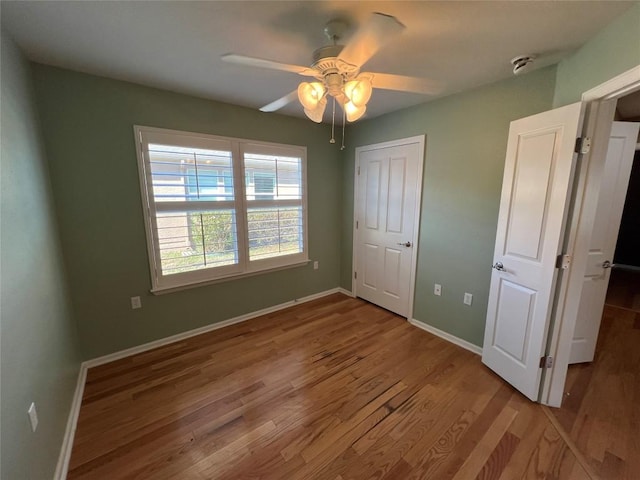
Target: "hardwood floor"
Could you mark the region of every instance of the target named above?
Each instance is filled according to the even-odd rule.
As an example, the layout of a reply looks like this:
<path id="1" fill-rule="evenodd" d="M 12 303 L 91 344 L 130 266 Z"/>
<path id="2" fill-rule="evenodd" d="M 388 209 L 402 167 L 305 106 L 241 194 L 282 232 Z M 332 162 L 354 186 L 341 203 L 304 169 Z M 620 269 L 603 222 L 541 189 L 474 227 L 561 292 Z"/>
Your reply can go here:
<path id="1" fill-rule="evenodd" d="M 327 479 L 332 480 L 365 479 L 561 479 L 574 480 L 590 478 L 540 406 L 527 400 L 480 363 L 480 357 L 416 328 L 398 316 L 363 301 L 336 294 L 89 370 L 70 464 L 69 479 Z"/>
<path id="2" fill-rule="evenodd" d="M 553 413 L 587 460 L 589 464 L 602 479 L 623 479 L 636 480 L 640 478 L 640 272 L 613 271 L 609 287 L 594 362 L 570 366 L 565 389 L 567 393 L 561 409 L 554 409 Z"/>

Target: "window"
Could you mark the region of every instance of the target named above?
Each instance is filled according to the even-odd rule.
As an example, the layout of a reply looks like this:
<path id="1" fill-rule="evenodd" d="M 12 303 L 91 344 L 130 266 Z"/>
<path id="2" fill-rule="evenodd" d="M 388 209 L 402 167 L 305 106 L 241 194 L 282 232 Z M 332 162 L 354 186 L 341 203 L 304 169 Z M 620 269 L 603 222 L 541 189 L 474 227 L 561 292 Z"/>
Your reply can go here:
<path id="1" fill-rule="evenodd" d="M 145 127 L 135 127 L 151 273 L 154 292 L 193 284 L 299 264 L 308 261 L 306 234 L 306 149 L 302 147 L 264 143 Z"/>

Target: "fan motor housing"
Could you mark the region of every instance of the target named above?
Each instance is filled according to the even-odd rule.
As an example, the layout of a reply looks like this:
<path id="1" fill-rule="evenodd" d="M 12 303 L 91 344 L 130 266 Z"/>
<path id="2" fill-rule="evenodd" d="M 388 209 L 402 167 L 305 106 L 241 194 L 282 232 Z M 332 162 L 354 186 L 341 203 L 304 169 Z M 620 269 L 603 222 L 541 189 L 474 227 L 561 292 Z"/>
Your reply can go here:
<path id="1" fill-rule="evenodd" d="M 320 47 L 313 52 L 313 65 L 314 67 L 322 61 L 322 60 L 330 58 L 334 60 L 339 55 L 342 50 L 344 46 L 342 45 L 330 45 L 328 46 Z"/>

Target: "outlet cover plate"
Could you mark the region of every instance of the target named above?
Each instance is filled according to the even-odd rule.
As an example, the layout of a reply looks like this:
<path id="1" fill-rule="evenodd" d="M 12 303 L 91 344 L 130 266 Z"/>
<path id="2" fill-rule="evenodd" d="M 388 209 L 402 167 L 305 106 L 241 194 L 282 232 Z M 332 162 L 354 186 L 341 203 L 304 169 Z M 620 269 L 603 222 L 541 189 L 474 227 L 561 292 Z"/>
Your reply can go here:
<path id="1" fill-rule="evenodd" d="M 35 432 L 37 428 L 38 424 L 38 418 L 35 404 L 36 403 L 32 402 L 28 410 L 28 413 L 31 425 L 32 431 Z"/>
<path id="2" fill-rule="evenodd" d="M 136 297 L 131 297 L 131 308 L 134 309 L 138 309 L 142 308 L 141 302 L 141 298 L 138 296 L 134 296 Z"/>

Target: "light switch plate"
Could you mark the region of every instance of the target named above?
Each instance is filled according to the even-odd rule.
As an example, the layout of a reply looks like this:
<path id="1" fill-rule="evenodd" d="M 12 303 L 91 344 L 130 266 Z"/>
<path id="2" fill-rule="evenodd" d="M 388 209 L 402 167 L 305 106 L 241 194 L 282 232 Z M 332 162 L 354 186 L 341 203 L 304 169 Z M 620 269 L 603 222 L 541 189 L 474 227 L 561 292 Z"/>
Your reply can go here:
<path id="1" fill-rule="evenodd" d="M 442 288 L 440 284 L 435 284 L 434 287 L 434 295 L 439 296 L 441 296 L 441 290 Z"/>

